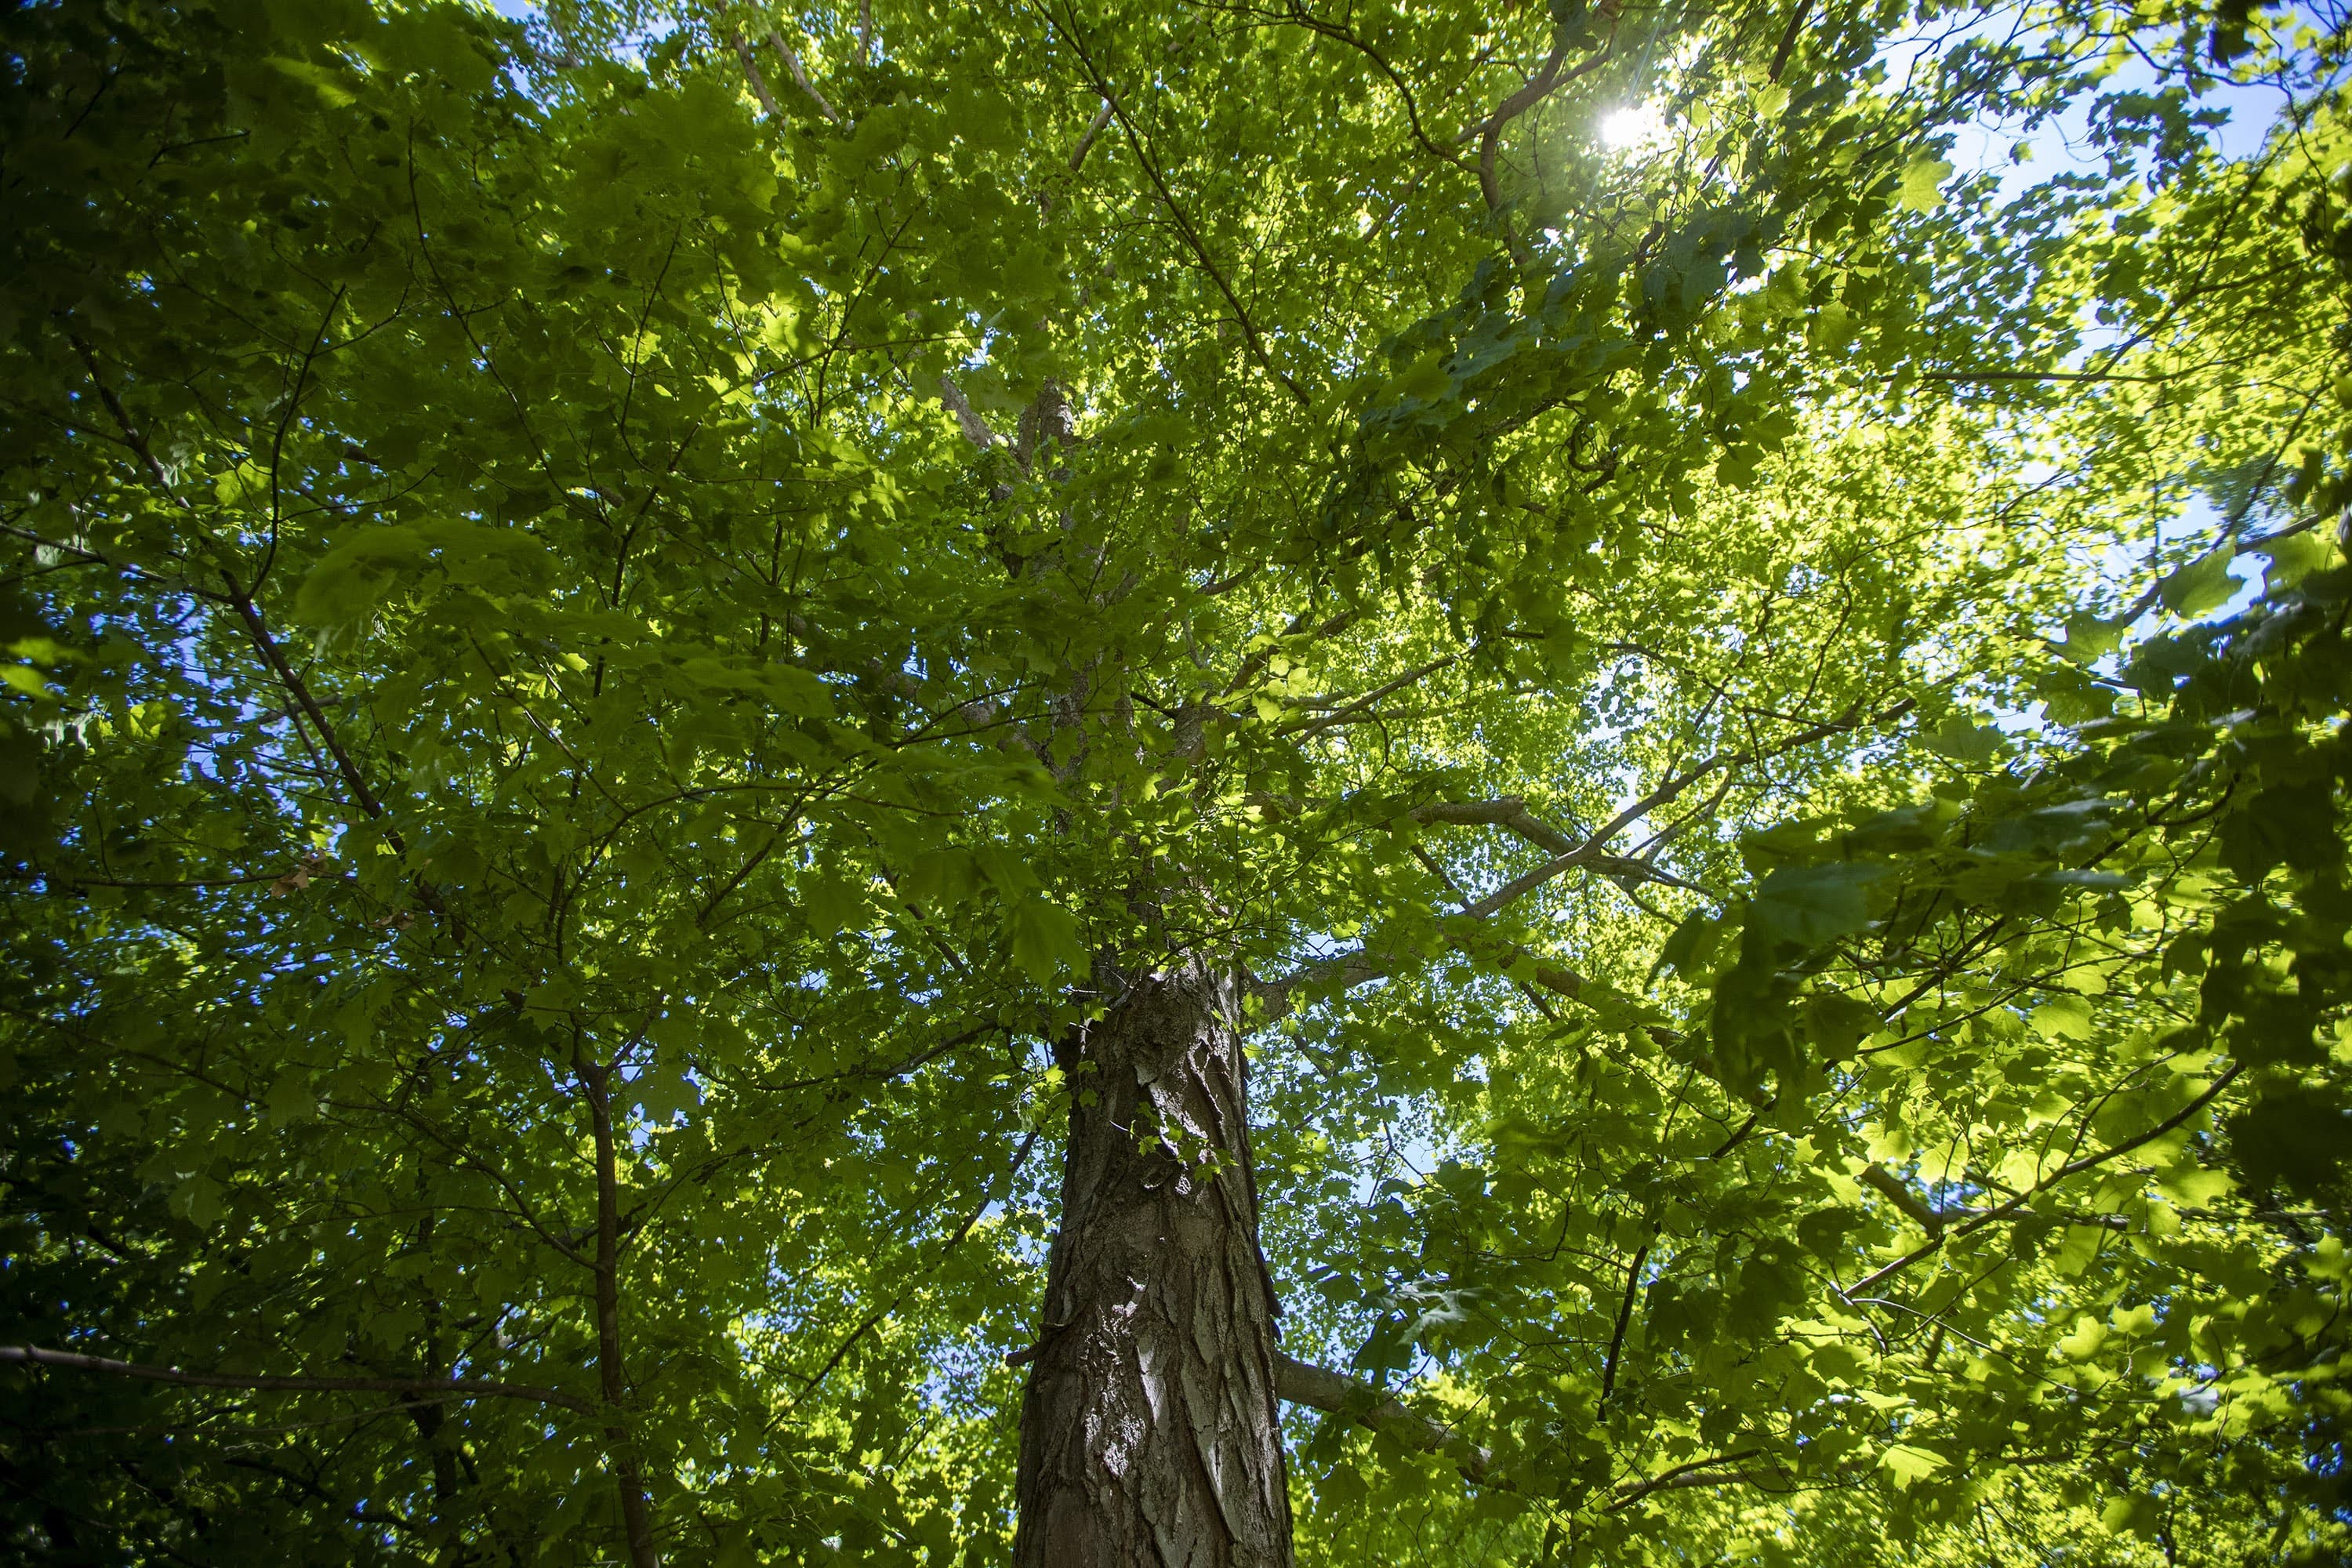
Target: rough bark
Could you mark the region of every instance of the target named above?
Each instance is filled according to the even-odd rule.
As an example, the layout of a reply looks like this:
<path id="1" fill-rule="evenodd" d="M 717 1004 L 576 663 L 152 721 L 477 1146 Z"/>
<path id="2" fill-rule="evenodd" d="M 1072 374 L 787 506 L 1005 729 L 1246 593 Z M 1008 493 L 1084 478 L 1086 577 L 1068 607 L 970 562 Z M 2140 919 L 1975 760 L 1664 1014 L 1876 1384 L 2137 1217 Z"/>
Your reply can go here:
<path id="1" fill-rule="evenodd" d="M 1247 1137 L 1245 1071 L 1233 975 L 1190 963 L 1139 978 L 1105 1017 L 1066 1045 L 1062 1061 L 1074 1090 L 1059 1229 L 1052 1249 L 1045 1308 L 1024 1405 L 1014 1565 L 1024 1568 L 1287 1568 L 1293 1558 L 1286 1472 L 1277 1418 L 1275 1300 L 1257 1243 L 1257 1203 Z"/>

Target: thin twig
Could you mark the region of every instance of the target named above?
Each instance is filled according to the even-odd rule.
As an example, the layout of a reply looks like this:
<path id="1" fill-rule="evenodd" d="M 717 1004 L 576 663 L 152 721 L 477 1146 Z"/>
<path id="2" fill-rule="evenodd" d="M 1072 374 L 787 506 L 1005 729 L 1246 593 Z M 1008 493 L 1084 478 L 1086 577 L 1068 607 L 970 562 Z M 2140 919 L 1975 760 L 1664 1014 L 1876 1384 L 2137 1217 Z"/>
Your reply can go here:
<path id="1" fill-rule="evenodd" d="M 1310 396 L 1289 374 L 1274 364 L 1258 330 L 1233 287 L 1210 255 L 1204 241 L 1177 200 L 1141 135 L 1070 21 L 1048 12 L 1057 30 L 1066 38 L 1087 72 L 1092 84 L 1120 125 L 1147 175 L 1189 248 L 1234 311 L 1252 355 L 1265 372 L 1284 386 L 1302 407 L 1312 405 Z"/>

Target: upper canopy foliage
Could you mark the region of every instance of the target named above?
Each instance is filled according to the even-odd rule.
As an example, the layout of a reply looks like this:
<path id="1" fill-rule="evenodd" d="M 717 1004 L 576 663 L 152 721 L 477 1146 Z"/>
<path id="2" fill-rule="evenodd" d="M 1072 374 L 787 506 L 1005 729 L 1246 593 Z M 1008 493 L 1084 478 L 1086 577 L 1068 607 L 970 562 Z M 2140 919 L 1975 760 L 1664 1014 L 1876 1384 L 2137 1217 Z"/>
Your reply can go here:
<path id="1" fill-rule="evenodd" d="M 60 1562 L 611 1561 L 633 1487 L 673 1561 L 998 1561 L 1007 1534 L 1016 1349 L 1029 1343 L 1064 1082 L 1047 1044 L 1156 956 L 1201 951 L 1250 973 L 1259 1183 L 1288 1351 L 1403 1391 L 1459 1435 L 1440 1453 L 1300 1414 L 1294 1493 L 1306 1560 L 1939 1562 L 2329 1561 L 2345 1552 L 2346 879 L 2347 204 L 2340 32 L 2294 34 L 2242 5 L 1242 5 L 558 6 L 530 29 L 458 4 L 116 0 L 5 15 L 0 492 L 5 1253 L 0 1342 L 218 1376 L 210 1393 L 81 1369 L 4 1374 L 8 1547 Z M 2069 128 L 2090 153 L 2040 184 L 1955 167 L 1981 132 Z M 2230 80 L 2283 86 L 2269 135 L 2224 159 L 2209 96 Z M 1661 136 L 1612 146 L 1604 113 L 1651 105 Z"/>

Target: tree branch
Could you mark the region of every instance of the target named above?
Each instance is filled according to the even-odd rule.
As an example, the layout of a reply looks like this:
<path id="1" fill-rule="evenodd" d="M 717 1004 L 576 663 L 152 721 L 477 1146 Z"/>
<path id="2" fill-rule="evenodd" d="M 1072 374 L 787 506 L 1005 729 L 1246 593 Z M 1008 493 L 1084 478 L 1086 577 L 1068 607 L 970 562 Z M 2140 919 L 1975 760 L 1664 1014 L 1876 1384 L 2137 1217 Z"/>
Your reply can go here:
<path id="1" fill-rule="evenodd" d="M 990 1205 L 997 1201 L 992 1182 L 983 1186 L 979 1201 L 952 1233 L 943 1242 L 929 1268 L 918 1271 L 892 1300 L 873 1310 L 836 1347 L 821 1367 L 805 1382 L 797 1399 L 805 1399 L 840 1363 L 865 1335 L 899 1309 L 930 1273 L 937 1270 L 971 1233 Z M 1007 1196 L 1029 1157 L 1039 1132 L 1034 1125 L 1024 1134 L 1005 1177 Z M 1008 1364 L 1018 1364 L 1007 1357 Z"/>
<path id="2" fill-rule="evenodd" d="M 1723 1485 L 1761 1485 L 1768 1479 L 1789 1479 L 1784 1471 L 1762 1475 L 1744 1469 L 1718 1470 L 1710 1468 L 1759 1456 L 1764 1451 L 1751 1448 L 1714 1456 L 1686 1463 L 1640 1481 L 1620 1484 L 1603 1511 L 1614 1511 L 1657 1491 Z"/>
<path id="3" fill-rule="evenodd" d="M 738 33 L 730 33 L 730 42 L 743 67 L 754 95 L 770 119 L 781 122 L 784 116 L 756 61 L 754 53 L 748 42 Z"/>
<path id="4" fill-rule="evenodd" d="M 1460 159 L 1432 141 L 1425 131 L 1413 94 L 1402 74 L 1388 60 L 1344 23 L 1334 23 L 1310 14 L 1298 0 L 1290 0 L 1289 9 L 1284 14 L 1286 19 L 1319 36 L 1338 41 L 1361 53 L 1386 76 L 1402 101 L 1412 137 L 1428 153 L 1459 169 L 1463 166 Z"/>
<path id="5" fill-rule="evenodd" d="M 1493 801 L 1472 803 L 1435 803 L 1419 807 L 1409 814 L 1412 821 L 1424 825 L 1488 825 L 1503 826 L 1556 855 L 1573 854 L 1580 847 L 1577 840 L 1537 818 L 1519 797 L 1503 797 Z"/>
<path id="6" fill-rule="evenodd" d="M 795 82 L 810 99 L 825 120 L 837 125 L 844 124 L 843 117 L 837 112 L 809 78 L 799 57 L 785 41 L 780 30 L 772 28 L 768 35 L 769 41 L 781 56 Z"/>
<path id="7" fill-rule="evenodd" d="M 2236 1063 L 2175 1115 L 2146 1131 L 2106 1149 L 2076 1159 L 2004 1204 L 1978 1213 L 1962 1224 L 1934 1235 L 1927 1243 L 1875 1270 L 1838 1294 L 1849 1300 L 1905 1268 L 1939 1251 L 1947 1240 L 1966 1235 L 2015 1214 L 2032 1200 L 2069 1177 L 2135 1150 L 2179 1127 L 2213 1100 L 2243 1071 L 2243 1063 Z"/>
<path id="8" fill-rule="evenodd" d="M 1587 866 L 1606 875 L 1640 878 L 1686 887 L 1712 898 L 1709 890 L 1655 869 L 1645 862 L 1606 853 L 1605 846 L 1629 825 L 1677 798 L 1694 784 L 1721 769 L 1783 753 L 1827 736 L 1899 717 L 1916 705 L 1906 698 L 1866 719 L 1849 714 L 1809 727 L 1772 748 L 1715 754 L 1629 805 L 1580 843 L 1540 822 L 1515 796 L 1480 803 L 1435 803 L 1407 813 L 1415 822 L 1502 825 L 1547 847 L 1569 847 L 1549 862 L 1517 878 L 1459 912 L 1472 921 L 1485 921 L 1527 893 L 1573 868 Z M 1315 962 L 1277 981 L 1254 983 L 1250 990 L 1266 1010 L 1265 1023 L 1276 1022 L 1292 1011 L 1291 994 L 1302 984 L 1346 990 L 1392 973 L 1407 960 L 1402 956 L 1357 952 Z M 1535 961 L 1534 984 L 1573 999 L 1586 987 L 1582 975 L 1543 963 L 1539 954 L 1516 943 L 1453 930 L 1444 934 L 1447 944 L 1468 956 Z M 1284 733 L 1308 733 L 1450 661 L 1449 656 L 1384 684 L 1309 726 Z"/>
<path id="9" fill-rule="evenodd" d="M 2063 372 L 1965 370 L 1948 372 L 1930 371 L 1916 373 L 1921 381 L 1963 383 L 2021 382 L 2097 383 L 2113 382 L 2164 384 L 2179 378 L 2171 374 L 2134 374 L 2107 372 L 2067 373 Z"/>
<path id="10" fill-rule="evenodd" d="M 349 1392 L 463 1398 L 503 1397 L 551 1405 L 583 1414 L 592 1414 L 594 1406 L 586 1399 L 556 1390 L 490 1380 L 249 1375 L 187 1372 L 25 1345 L 0 1345 L 0 1363 L 110 1373 L 182 1386 L 280 1392 L 316 1393 Z"/>
<path id="11" fill-rule="evenodd" d="M 1775 757 L 1833 734 L 1853 731 L 1865 723 L 1883 724 L 1911 711 L 1916 705 L 1914 699 L 1905 698 L 1867 719 L 1854 716 L 1851 709 L 1844 716 L 1812 725 L 1769 750 L 1754 750 L 1716 753 L 1630 805 L 1593 835 L 1591 843 L 1606 842 L 1627 826 L 1678 798 L 1689 786 L 1720 769 Z"/>
<path id="12" fill-rule="evenodd" d="M 370 819 L 381 819 L 385 811 L 330 724 L 319 702 L 277 646 L 251 597 L 224 574 L 229 602 L 237 612 L 253 643 L 282 686 L 319 733 L 354 802 Z M 407 848 L 398 830 L 386 825 L 385 840 L 404 856 Z"/>
<path id="13" fill-rule="evenodd" d="M 1090 149 L 1112 117 L 1111 104 L 1106 99 L 1076 144 L 1067 161 L 1067 168 L 1072 175 L 1078 174 Z M 1049 189 L 1039 195 L 1040 216 L 1049 216 L 1055 205 L 1055 194 Z"/>
<path id="14" fill-rule="evenodd" d="M 610 1099 L 612 1067 L 575 1060 L 575 1071 L 589 1115 L 594 1154 L 597 1203 L 595 1237 L 593 1310 L 597 1336 L 597 1365 L 605 1410 L 604 1432 L 633 1568 L 660 1568 L 653 1531 L 652 1511 L 633 1436 L 621 1415 L 630 1398 L 622 1354 L 618 1289 L 619 1244 L 618 1183 Z"/>
<path id="15" fill-rule="evenodd" d="M 955 418 L 964 437 L 982 452 L 989 451 L 1000 439 L 980 416 L 964 395 L 947 376 L 941 375 L 939 382 L 941 402 Z"/>
<path id="16" fill-rule="evenodd" d="M 1293 994 L 1300 989 L 1345 991 L 1392 973 L 1411 961 L 1411 955 L 1375 953 L 1359 951 L 1314 961 L 1276 980 L 1254 982 L 1249 991 L 1265 1011 L 1261 1026 L 1278 1022 L 1294 1009 Z M 1530 963 L 1523 977 L 1531 984 L 1572 1000 L 1580 996 L 1587 984 L 1583 976 L 1544 961 L 1543 956 L 1521 944 L 1482 933 L 1451 931 L 1442 933 L 1447 945 L 1464 955 L 1506 966 L 1523 960 Z"/>
<path id="17" fill-rule="evenodd" d="M 1118 121 L 1147 175 L 1189 248 L 1234 311 L 1254 359 L 1303 406 L 1311 405 L 1311 399 L 1294 379 L 1273 363 L 1258 331 L 1236 292 L 1212 258 L 1203 241 L 1171 190 L 1150 150 L 1106 78 L 1086 48 L 1076 29 L 1066 18 L 1054 16 L 1055 27 L 1066 38 L 1088 74 L 1092 85 Z"/>
<path id="18" fill-rule="evenodd" d="M 1860 1179 L 1887 1198 L 1895 1206 L 1921 1225 L 1931 1236 L 1939 1235 L 1945 1223 L 1945 1217 L 1882 1166 L 1874 1163 L 1865 1168 Z"/>
<path id="19" fill-rule="evenodd" d="M 1362 694 L 1337 710 L 1310 721 L 1283 729 L 1277 732 L 1307 739 L 1344 721 L 1351 715 L 1389 695 L 1456 661 L 1458 655 L 1447 655 L 1428 662 Z"/>
<path id="20" fill-rule="evenodd" d="M 125 443 L 140 459 L 152 485 L 164 497 L 186 509 L 186 503 L 172 490 L 167 474 L 153 454 L 146 438 L 130 418 L 126 407 L 100 375 L 93 349 L 78 333 L 68 340 L 77 351 L 104 405 L 121 431 Z"/>
<path id="21" fill-rule="evenodd" d="M 1493 1451 L 1477 1446 L 1442 1421 L 1421 1414 L 1390 1394 L 1343 1374 L 1275 1352 L 1276 1393 L 1282 1401 L 1336 1415 L 1374 1432 L 1387 1434 L 1416 1452 L 1445 1454 L 1471 1483 L 1514 1491 L 1520 1489 L 1496 1468 Z M 1769 1480 L 1788 1479 L 1785 1470 L 1761 1474 L 1751 1470 L 1715 1468 L 1759 1457 L 1765 1450 L 1752 1447 L 1712 1455 L 1612 1489 L 1606 1510 L 1612 1511 L 1658 1491 L 1722 1485 L 1759 1485 Z"/>
<path id="22" fill-rule="evenodd" d="M 1790 58 L 1802 25 L 1811 9 L 1811 0 L 1797 0 L 1771 60 L 1768 71 L 1768 81 L 1777 85 Z"/>
<path id="23" fill-rule="evenodd" d="M 1604 1362 L 1600 1399 L 1604 1407 L 1612 1396 L 1621 1354 L 1629 1326 L 1643 1269 L 1648 1259 L 1653 1242 L 1645 1240 L 1637 1250 L 1627 1270 L 1626 1281 Z"/>
<path id="24" fill-rule="evenodd" d="M 371 820 L 383 818 L 384 809 L 341 744 L 319 703 L 272 638 L 250 593 L 225 570 L 219 573 L 226 594 L 202 595 L 234 606 L 252 641 L 288 694 L 307 716 L 331 756 L 352 798 Z M 138 458 L 150 482 L 159 494 L 186 513 L 195 510 L 170 488 L 169 476 L 153 454 L 150 442 L 100 374 L 94 350 L 78 335 L 70 339 L 104 405 L 121 434 L 122 441 Z M 385 838 L 404 857 L 407 847 L 396 829 L 386 825 Z M 419 886 L 428 904 L 438 906 L 420 879 Z"/>
<path id="25" fill-rule="evenodd" d="M 1560 856 L 1509 881 L 1488 895 L 1466 906 L 1461 912 L 1473 918 L 1486 919 L 1514 901 L 1569 871 L 1603 858 L 1597 841 Z"/>
<path id="26" fill-rule="evenodd" d="M 1565 41 L 1557 44 L 1538 74 L 1507 98 L 1482 122 L 1467 129 L 1456 138 L 1457 142 L 1478 136 L 1480 146 L 1478 174 L 1481 189 L 1490 212 L 1502 208 L 1496 166 L 1500 134 L 1507 125 L 1564 85 L 1592 72 L 1611 58 L 1615 40 L 1613 24 L 1611 37 L 1594 57 L 1564 76 L 1559 73 L 1569 47 Z"/>
<path id="27" fill-rule="evenodd" d="M 1087 153 L 1100 133 L 1109 123 L 1113 116 L 1111 102 L 1106 98 L 1075 147 L 1067 161 L 1069 170 L 1074 174 L 1079 171 Z"/>
<path id="28" fill-rule="evenodd" d="M 1475 1483 L 1509 1487 L 1494 1472 L 1492 1451 L 1474 1445 L 1444 1423 L 1416 1412 L 1391 1394 L 1340 1373 L 1275 1352 L 1276 1393 L 1281 1400 L 1339 1415 L 1377 1433 L 1386 1433 L 1417 1452 L 1444 1453 L 1454 1460 L 1463 1476 Z"/>
<path id="29" fill-rule="evenodd" d="M 1418 808 L 1409 815 L 1420 822 L 1490 823 L 1505 826 L 1555 852 L 1555 858 L 1516 878 L 1460 912 L 1472 918 L 1486 919 L 1570 870 L 1587 867 L 1611 876 L 1634 878 L 1685 888 L 1714 899 L 1711 890 L 1659 870 L 1646 861 L 1606 853 L 1606 846 L 1633 823 L 1676 799 L 1693 784 L 1717 771 L 1781 754 L 1827 736 L 1898 717 L 1916 705 L 1907 698 L 1865 721 L 1851 714 L 1811 726 L 1769 750 L 1717 752 L 1632 803 L 1580 843 L 1538 821 L 1516 798 L 1457 805 L 1442 804 Z"/>

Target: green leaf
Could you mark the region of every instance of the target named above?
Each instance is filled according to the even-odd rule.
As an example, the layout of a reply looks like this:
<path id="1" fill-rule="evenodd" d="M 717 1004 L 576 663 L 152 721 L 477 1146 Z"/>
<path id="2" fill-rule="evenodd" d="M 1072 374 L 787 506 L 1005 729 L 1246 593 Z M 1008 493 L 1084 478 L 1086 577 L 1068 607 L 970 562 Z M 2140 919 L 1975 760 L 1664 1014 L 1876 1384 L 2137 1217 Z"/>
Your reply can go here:
<path id="1" fill-rule="evenodd" d="M 1027 898 L 1015 902 L 1009 910 L 1008 921 L 1013 956 L 1017 966 L 1033 980 L 1042 984 L 1052 980 L 1059 973 L 1082 969 L 1087 958 L 1076 919 L 1060 906 L 1042 898 Z"/>
<path id="2" fill-rule="evenodd" d="M 2185 617 L 2200 616 L 2225 603 L 2240 586 L 2228 569 L 2234 552 L 2224 545 L 2168 574 L 2158 584 L 2159 598 L 2166 607 Z"/>
<path id="3" fill-rule="evenodd" d="M 429 558 L 429 543 L 421 533 L 411 528 L 394 526 L 362 531 L 348 537 L 319 562 L 304 578 L 294 601 L 297 616 L 313 626 L 335 626 L 361 619 L 379 606 L 403 571 Z"/>
<path id="4" fill-rule="evenodd" d="M 2342 551 L 2319 530 L 2306 530 L 2259 545 L 2259 552 L 2267 558 L 2266 584 L 2274 587 L 2291 587 L 2315 574 L 2334 568 L 2343 562 Z"/>
<path id="5" fill-rule="evenodd" d="M 1980 766 L 1989 762 L 2004 745 L 2004 739 L 1998 730 L 1989 726 L 1980 727 L 1956 714 L 1927 740 L 1932 750 L 1967 764 Z"/>
<path id="6" fill-rule="evenodd" d="M 264 1102 L 273 1125 L 283 1127 L 308 1120 L 317 1113 L 317 1099 L 306 1070 L 298 1068 L 283 1072 L 271 1086 Z"/>
<path id="7" fill-rule="evenodd" d="M 1923 153 L 1912 161 L 1902 173 L 1898 199 L 1901 205 L 1914 211 L 1924 213 L 1934 211 L 1942 202 L 1940 186 L 1955 171 L 1950 163 Z"/>
<path id="8" fill-rule="evenodd" d="M 2110 1331 L 2107 1324 L 2087 1314 L 2080 1318 L 2074 1330 L 2055 1342 L 2055 1350 L 2068 1361 L 2078 1363 L 2089 1361 L 2106 1342 Z"/>
<path id="9" fill-rule="evenodd" d="M 1445 367 L 1449 353 L 1448 350 L 1437 349 L 1424 353 L 1391 380 L 1384 389 L 1386 400 L 1398 403 L 1433 403 L 1450 395 L 1454 387 L 1454 379 Z"/>
<path id="10" fill-rule="evenodd" d="M 2069 615 L 2064 621 L 2066 636 L 2061 649 L 2066 657 L 2079 665 L 2090 665 L 2117 649 L 2128 625 L 2126 621 L 2104 619 L 2087 611 Z"/>
<path id="11" fill-rule="evenodd" d="M 2111 1533 L 2130 1533 L 2153 1542 L 2159 1538 L 2163 1517 L 2163 1510 L 2153 1499 L 2136 1495 L 2114 1499 L 2101 1510 L 2101 1526 Z"/>
<path id="12" fill-rule="evenodd" d="M 1653 980 L 1662 972 L 1670 968 L 1690 981 L 1703 976 L 1708 961 L 1719 943 L 1725 930 L 1724 923 L 1701 911 L 1695 911 L 1683 920 L 1662 946 L 1650 975 Z"/>
<path id="13" fill-rule="evenodd" d="M 200 1230 L 211 1230 L 222 1217 L 225 1193 L 222 1184 L 208 1174 L 197 1173 L 184 1177 L 173 1194 L 173 1205 Z"/>
<path id="14" fill-rule="evenodd" d="M 1780 868 L 1771 872 L 1757 889 L 1749 922 L 1786 941 L 1811 947 L 1860 930 L 1868 921 L 1867 889 L 1886 874 L 1884 866 L 1852 863 L 1833 863 L 1825 865 Z"/>
<path id="15" fill-rule="evenodd" d="M 1878 1462 L 1891 1476 L 1898 1490 L 1907 1489 L 1915 1482 L 1948 1467 L 1949 1461 L 1935 1451 L 1910 1444 L 1894 1444 L 1882 1450 Z"/>
<path id="16" fill-rule="evenodd" d="M 280 57 L 270 57 L 265 62 L 279 73 L 309 88 L 323 105 L 331 109 L 344 109 L 356 101 L 356 97 L 337 72 L 310 62 Z"/>
<path id="17" fill-rule="evenodd" d="M 2280 1185 L 2301 1195 L 2315 1196 L 2328 1190 L 2352 1159 L 2352 1115 L 2339 1089 L 2314 1089 L 2283 1086 L 2270 1091 L 2232 1116 L 2227 1123 L 2231 1152 L 2249 1182 L 2257 1185 Z"/>
<path id="18" fill-rule="evenodd" d="M 2092 1037 L 2094 1027 L 2089 999 L 2074 994 L 2060 994 L 2051 996 L 2034 1007 L 2028 1019 L 2032 1031 L 2042 1038 L 2081 1040 Z"/>

